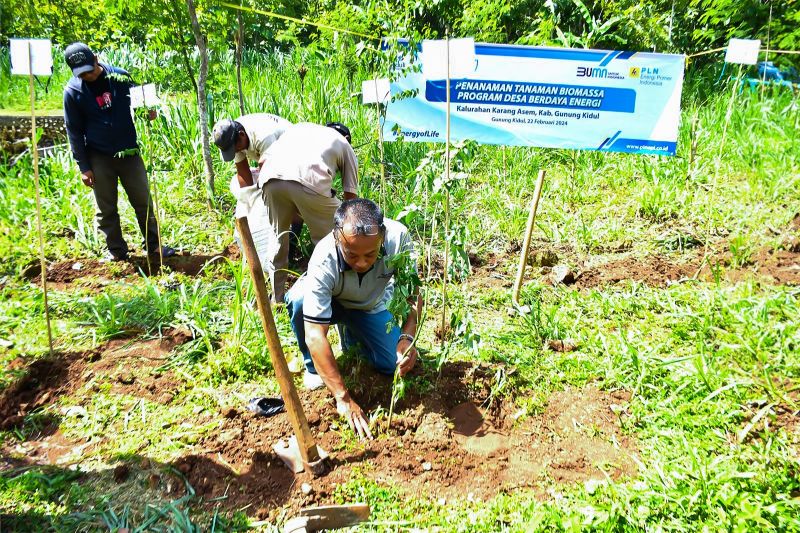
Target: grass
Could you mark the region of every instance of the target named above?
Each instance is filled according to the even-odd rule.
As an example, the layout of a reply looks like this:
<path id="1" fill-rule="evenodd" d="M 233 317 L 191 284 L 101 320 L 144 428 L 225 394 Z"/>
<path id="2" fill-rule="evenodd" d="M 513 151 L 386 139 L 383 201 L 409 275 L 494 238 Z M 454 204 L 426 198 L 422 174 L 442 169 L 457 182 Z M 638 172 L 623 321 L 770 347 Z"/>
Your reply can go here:
<path id="1" fill-rule="evenodd" d="M 616 530 L 800 530 L 797 426 L 785 425 L 787 413 L 796 413 L 800 372 L 800 292 L 796 287 L 768 284 L 747 276 L 741 281 L 691 281 L 657 289 L 631 281 L 579 291 L 551 286 L 534 270 L 521 295 L 531 314 L 509 316 L 510 289 L 482 286 L 455 260 L 447 295 L 454 338 L 442 348 L 433 338 L 443 296 L 436 276 L 428 286 L 428 315 L 419 340 L 427 366 L 442 361 L 485 361 L 494 364 L 493 399 L 510 401 L 527 416 L 538 416 L 554 391 L 588 384 L 631 392 L 623 431 L 638 442 L 638 473 L 630 479 L 567 486 L 546 480 L 533 490 L 506 491 L 487 501 L 465 498 L 444 502 L 374 478 L 369 463 L 334 493 L 335 502 L 367 501 L 373 509 L 367 530 L 439 527 L 447 531 Z M 380 183 L 374 110 L 359 106 L 351 96 L 349 69 L 337 58 L 297 50 L 289 55 L 246 56 L 244 79 L 247 110 L 276 112 L 293 121 L 341 120 L 351 126 L 361 163 L 361 194 L 380 201 L 390 217 L 401 215 L 415 236 L 427 270 L 449 248 L 450 258 L 499 257 L 496 273 L 511 280 L 516 262 L 513 243 L 521 240 L 538 169 L 549 171 L 537 219 L 535 247 L 552 247 L 570 265 L 655 254 L 680 260 L 698 258 L 706 246 L 726 255 L 718 270 L 749 269 L 758 249 L 775 246 L 800 204 L 800 157 L 796 137 L 796 97 L 788 92 L 737 94 L 724 147 L 720 146 L 730 87 L 711 87 L 704 73 L 688 71 L 678 154 L 675 158 L 469 145 L 458 147 L 451 184 L 442 183 L 441 146 L 399 142 L 385 145 L 388 179 Z M 185 386 L 168 405 L 116 393 L 100 378 L 96 391 L 84 386 L 28 417 L 22 432 L 0 431 L 2 445 L 11 451 L 44 428 L 39 418 L 53 415 L 66 438 L 92 440 L 110 433 L 118 436 L 80 459 L 80 472 L 63 465 L 26 467 L 0 473 L 0 527 L 81 531 L 126 527 L 178 531 L 246 529 L 255 510 L 221 513 L 197 506 L 197 496 L 170 498 L 136 478 L 120 485 L 111 481 L 113 466 L 120 460 L 150 459 L 166 472 L 174 458 L 192 452 L 211 426 L 192 422 L 203 414 L 277 390 L 246 270 L 239 261 L 222 260 L 195 278 L 169 273 L 152 277 L 116 279 L 98 289 L 73 285 L 50 287 L 57 350 L 76 353 L 115 338 L 150 339 L 171 326 L 189 330 L 194 339 L 174 351 L 161 370 L 179 372 Z M 232 168 L 215 157 L 217 207 L 206 207 L 196 111 L 189 96 L 176 93 L 153 124 L 136 119 L 143 151 L 158 193 L 164 242 L 200 254 L 216 255 L 232 241 L 232 200 L 226 190 Z M 30 157 L 0 165 L 0 390 L 20 376 L 9 364 L 18 357 L 28 363 L 47 354 L 41 291 L 21 274 L 37 257 Z M 103 245 L 94 232 L 92 194 L 80 183 L 69 153 L 61 148 L 41 162 L 46 257 L 49 261 L 99 256 Z M 216 118 L 238 115 L 231 59 L 220 57 L 214 84 Z M 23 107 L 21 82 L 0 76 L 0 107 Z M 298 355 L 285 311 L 276 313 L 279 333 L 289 356 Z M 124 231 L 132 245 L 140 240 L 131 208 L 120 200 Z M 562 353 L 544 348 L 547 339 L 577 338 L 579 349 Z M 441 203 L 444 187 L 450 192 L 452 228 L 446 235 Z M 342 447 L 357 446 L 349 431 L 342 431 Z M 305 62 L 309 71 L 302 84 L 295 71 Z M 409 378 L 405 387 L 432 386 Z"/>

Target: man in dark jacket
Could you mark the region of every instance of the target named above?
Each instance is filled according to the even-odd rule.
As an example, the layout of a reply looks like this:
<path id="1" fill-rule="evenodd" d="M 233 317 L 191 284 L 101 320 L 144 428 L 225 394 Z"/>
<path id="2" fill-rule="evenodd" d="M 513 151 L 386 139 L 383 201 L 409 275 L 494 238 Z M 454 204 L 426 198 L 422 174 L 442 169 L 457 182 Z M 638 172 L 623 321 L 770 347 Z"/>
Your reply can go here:
<path id="1" fill-rule="evenodd" d="M 74 74 L 64 89 L 64 111 L 66 128 L 70 144 L 85 185 L 93 189 L 98 208 L 97 216 L 99 228 L 105 236 L 108 249 L 108 259 L 115 261 L 127 260 L 129 249 L 123 237 L 117 205 L 119 181 L 122 185 L 135 212 L 148 254 L 157 256 L 159 252 L 159 231 L 154 214 L 145 167 L 139 152 L 136 133 L 131 113 L 130 88 L 133 84 L 129 75 L 125 70 L 99 63 L 93 52 L 84 43 L 73 43 L 65 49 L 65 59 Z M 175 249 L 165 246 L 161 251 L 163 258 L 175 255 Z"/>

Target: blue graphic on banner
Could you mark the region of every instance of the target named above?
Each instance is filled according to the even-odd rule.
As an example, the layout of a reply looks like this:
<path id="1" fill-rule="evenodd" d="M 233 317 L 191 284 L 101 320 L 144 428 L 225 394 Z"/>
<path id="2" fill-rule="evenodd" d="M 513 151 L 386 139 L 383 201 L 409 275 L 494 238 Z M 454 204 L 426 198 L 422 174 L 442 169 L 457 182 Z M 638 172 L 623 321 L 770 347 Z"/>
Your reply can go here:
<path id="1" fill-rule="evenodd" d="M 475 67 L 450 80 L 450 117 L 452 142 L 471 139 L 483 144 L 547 147 L 664 155 L 674 155 L 676 150 L 684 63 L 684 56 L 623 51 L 583 50 L 475 43 Z M 446 123 L 446 83 L 441 73 L 426 79 L 424 52 L 417 50 L 423 65 L 422 72 L 413 72 L 391 83 L 391 95 L 412 94 L 416 96 L 394 100 L 388 106 L 383 128 L 385 139 L 394 140 L 400 137 L 413 142 L 444 142 Z"/>
<path id="2" fill-rule="evenodd" d="M 636 93 L 633 89 L 610 88 L 540 83 L 515 83 L 496 81 L 460 79 L 451 81 L 450 97 L 452 103 L 463 103 L 520 105 L 542 107 L 555 107 L 571 109 L 601 110 L 634 113 Z M 426 81 L 425 98 L 430 102 L 446 102 L 446 80 Z"/>

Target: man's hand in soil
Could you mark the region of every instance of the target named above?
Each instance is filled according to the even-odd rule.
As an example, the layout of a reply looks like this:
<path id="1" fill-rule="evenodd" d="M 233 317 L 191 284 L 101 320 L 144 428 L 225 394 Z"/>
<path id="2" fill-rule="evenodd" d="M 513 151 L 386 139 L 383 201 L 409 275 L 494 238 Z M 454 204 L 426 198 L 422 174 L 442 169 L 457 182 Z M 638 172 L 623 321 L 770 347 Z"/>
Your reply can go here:
<path id="1" fill-rule="evenodd" d="M 399 339 L 396 349 L 397 358 L 400 376 L 403 376 L 407 373 L 414 367 L 417 357 L 417 351 L 410 340 L 406 339 Z"/>
<path id="2" fill-rule="evenodd" d="M 94 175 L 92 170 L 87 170 L 89 171 L 82 172 L 82 180 L 84 184 L 88 187 L 93 188 L 94 184 Z"/>
<path id="3" fill-rule="evenodd" d="M 344 395 L 336 398 L 337 404 L 337 412 L 342 416 L 346 418 L 351 428 L 358 436 L 360 440 L 367 439 L 373 439 L 368 422 L 360 406 L 350 397 L 348 393 L 344 393 Z"/>

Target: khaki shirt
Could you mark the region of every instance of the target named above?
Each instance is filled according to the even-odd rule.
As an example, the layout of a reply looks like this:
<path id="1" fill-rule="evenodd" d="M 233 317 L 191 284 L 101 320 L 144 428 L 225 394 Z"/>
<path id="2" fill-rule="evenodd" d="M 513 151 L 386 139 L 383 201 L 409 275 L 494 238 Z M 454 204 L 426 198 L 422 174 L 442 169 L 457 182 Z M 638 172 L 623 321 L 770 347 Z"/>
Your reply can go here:
<path id="1" fill-rule="evenodd" d="M 344 137 L 334 129 L 322 125 L 310 123 L 299 123 L 289 127 L 277 141 L 271 145 L 267 151 L 259 183 L 261 188 L 271 179 L 296 181 L 316 193 L 327 197 L 331 196 L 332 183 L 337 171 L 341 173 L 344 192 L 357 194 L 358 182 L 358 161 L 353 149 Z"/>
<path id="2" fill-rule="evenodd" d="M 247 149 L 237 152 L 234 157 L 234 163 L 239 163 L 243 161 L 256 161 L 260 164 L 268 149 L 292 124 L 288 121 L 276 115 L 265 113 L 252 114 L 244 115 L 236 119 L 244 128 L 250 142 Z"/>

